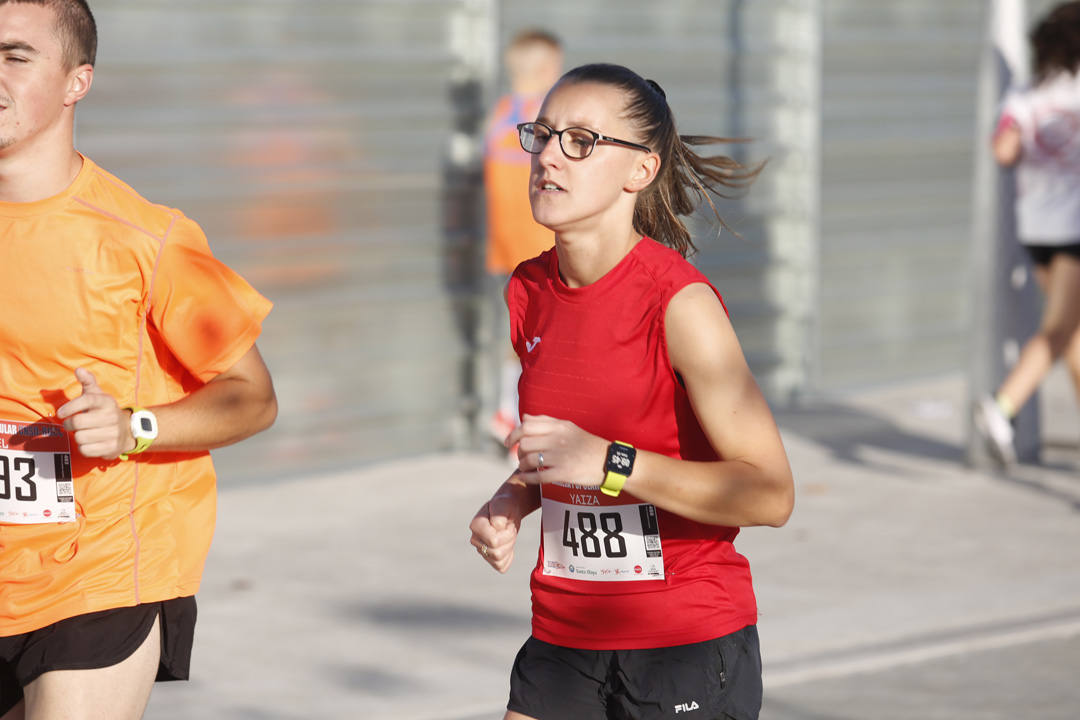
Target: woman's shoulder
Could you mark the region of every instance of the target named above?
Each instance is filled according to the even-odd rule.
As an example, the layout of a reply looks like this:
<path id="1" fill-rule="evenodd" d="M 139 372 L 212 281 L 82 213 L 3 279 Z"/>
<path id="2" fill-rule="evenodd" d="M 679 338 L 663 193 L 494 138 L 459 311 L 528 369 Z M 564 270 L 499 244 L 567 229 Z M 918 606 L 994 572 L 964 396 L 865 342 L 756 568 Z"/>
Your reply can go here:
<path id="1" fill-rule="evenodd" d="M 676 291 L 688 284 L 698 282 L 709 284 L 707 277 L 677 251 L 649 237 L 644 237 L 635 250 L 640 263 L 658 285 L 670 291 Z"/>
<path id="2" fill-rule="evenodd" d="M 513 272 L 512 277 L 525 281 L 537 281 L 547 277 L 549 275 L 552 256 L 556 250 L 552 248 L 537 256 L 527 260 L 522 261 Z"/>
<path id="3" fill-rule="evenodd" d="M 528 297 L 535 295 L 549 285 L 554 247 L 533 258 L 521 262 L 512 273 L 506 287 L 506 296 L 508 303 L 512 306 L 526 302 Z"/>

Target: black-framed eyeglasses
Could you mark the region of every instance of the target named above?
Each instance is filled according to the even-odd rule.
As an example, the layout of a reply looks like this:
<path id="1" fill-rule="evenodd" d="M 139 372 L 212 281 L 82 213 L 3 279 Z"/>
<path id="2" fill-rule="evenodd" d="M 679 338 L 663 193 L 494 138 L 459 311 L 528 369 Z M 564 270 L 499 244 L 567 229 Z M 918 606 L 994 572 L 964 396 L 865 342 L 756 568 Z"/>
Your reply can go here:
<path id="1" fill-rule="evenodd" d="M 616 144 L 647 152 L 652 152 L 647 146 L 606 136 L 586 128 L 572 127 L 557 131 L 542 122 L 525 122 L 517 125 L 521 147 L 530 154 L 540 154 L 553 135 L 558 136 L 561 150 L 570 159 L 583 159 L 589 156 L 599 141 Z"/>

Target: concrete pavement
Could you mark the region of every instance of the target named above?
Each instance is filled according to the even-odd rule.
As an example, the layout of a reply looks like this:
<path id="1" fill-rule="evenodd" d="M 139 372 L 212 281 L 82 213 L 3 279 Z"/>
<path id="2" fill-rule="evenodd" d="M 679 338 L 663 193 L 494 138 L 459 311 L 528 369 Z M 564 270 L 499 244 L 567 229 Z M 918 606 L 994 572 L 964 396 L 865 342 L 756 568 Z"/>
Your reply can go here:
<path id="1" fill-rule="evenodd" d="M 766 695 L 762 719 L 799 720 L 911 717 L 960 718 L 1075 717 L 1080 697 L 1074 678 L 1080 652 L 1080 419 L 1064 373 L 1058 373 L 1044 394 L 1045 465 L 1020 467 L 1003 477 L 968 470 L 963 461 L 964 383 L 958 376 L 878 389 L 778 415 L 797 482 L 797 508 L 787 527 L 746 529 L 736 546 L 751 560 L 760 604 Z M 146 717 L 151 720 L 282 719 L 325 717 L 421 720 L 501 718 L 512 657 L 529 632 L 528 572 L 535 560 L 538 526 L 534 518 L 524 526 L 517 562 L 505 577 L 490 571 L 467 543 L 467 522 L 506 473 L 502 461 L 481 455 L 439 455 L 320 476 L 232 488 L 223 477 L 217 533 L 203 584 L 191 682 L 157 685 Z"/>

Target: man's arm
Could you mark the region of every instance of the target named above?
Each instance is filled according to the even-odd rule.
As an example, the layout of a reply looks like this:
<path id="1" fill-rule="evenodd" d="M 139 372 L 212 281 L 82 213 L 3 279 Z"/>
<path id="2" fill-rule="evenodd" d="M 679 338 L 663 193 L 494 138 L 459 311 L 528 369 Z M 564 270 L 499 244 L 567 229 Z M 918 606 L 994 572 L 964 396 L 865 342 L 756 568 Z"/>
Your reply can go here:
<path id="1" fill-rule="evenodd" d="M 186 452 L 212 449 L 235 443 L 269 427 L 276 420 L 277 404 L 270 374 L 254 344 L 251 349 L 231 367 L 189 395 L 172 403 L 149 407 L 158 419 L 159 433 L 148 452 Z M 80 367 L 75 374 L 82 386 L 82 395 L 61 406 L 57 413 L 67 430 L 73 432 L 76 444 L 84 456 L 112 459 L 135 448 L 135 440 L 130 431 L 130 411 L 120 408 L 115 398 L 99 387 L 92 373 Z"/>

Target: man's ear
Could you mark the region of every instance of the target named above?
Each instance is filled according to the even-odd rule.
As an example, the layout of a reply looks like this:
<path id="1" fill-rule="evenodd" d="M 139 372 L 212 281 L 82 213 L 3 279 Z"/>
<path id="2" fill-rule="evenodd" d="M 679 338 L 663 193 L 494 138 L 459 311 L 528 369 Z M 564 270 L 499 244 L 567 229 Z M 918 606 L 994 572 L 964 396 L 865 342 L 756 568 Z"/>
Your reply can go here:
<path id="1" fill-rule="evenodd" d="M 661 160 L 658 154 L 654 152 L 650 152 L 645 154 L 635 165 L 628 182 L 623 188 L 629 192 L 639 192 L 649 186 L 655 179 L 659 171 L 661 164 Z"/>
<path id="2" fill-rule="evenodd" d="M 67 93 L 64 102 L 65 106 L 72 106 L 84 98 L 89 91 L 92 84 L 94 71 L 92 66 L 88 64 L 84 64 L 72 70 L 69 75 L 69 80 Z"/>

